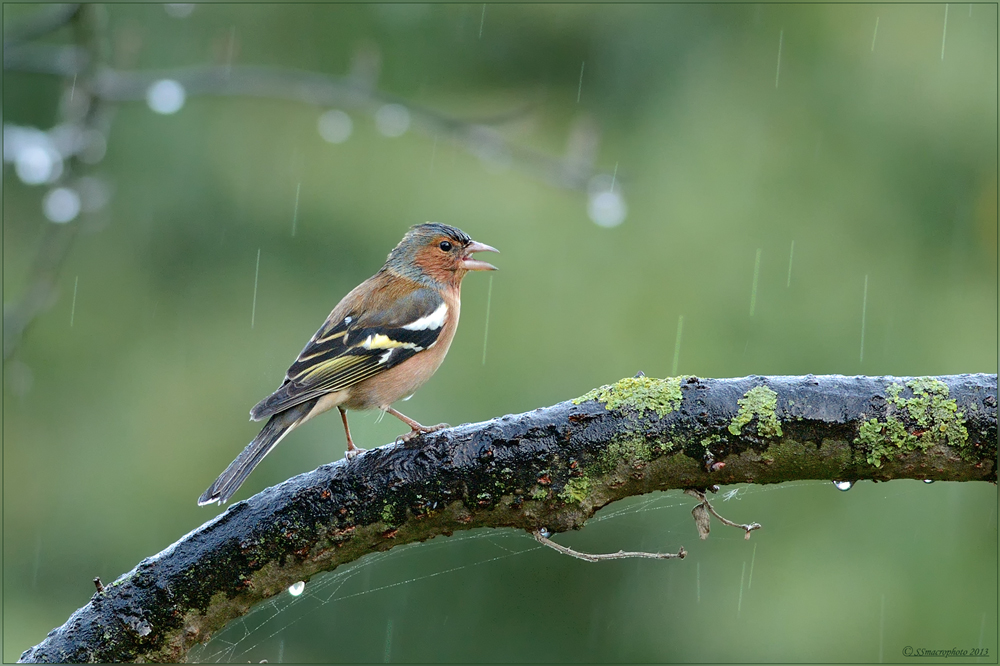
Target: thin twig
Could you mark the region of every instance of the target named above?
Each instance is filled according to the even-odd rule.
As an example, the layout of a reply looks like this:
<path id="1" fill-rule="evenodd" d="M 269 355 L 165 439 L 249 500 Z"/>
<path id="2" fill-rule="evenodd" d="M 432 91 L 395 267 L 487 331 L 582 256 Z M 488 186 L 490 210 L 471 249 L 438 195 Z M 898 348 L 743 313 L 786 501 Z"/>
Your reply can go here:
<path id="1" fill-rule="evenodd" d="M 685 493 L 697 498 L 706 509 L 721 522 L 725 525 L 732 527 L 743 529 L 745 531 L 746 539 L 750 539 L 750 533 L 755 530 L 761 529 L 762 526 L 758 523 L 742 524 L 736 523 L 725 518 L 716 511 L 703 492 L 695 489 L 686 489 Z"/>
<path id="2" fill-rule="evenodd" d="M 101 58 L 94 38 L 85 47 L 30 43 L 4 48 L 4 70 L 54 74 L 68 79 L 82 76 L 80 84 L 95 101 L 86 119 L 77 119 L 78 124 L 94 123 L 109 104 L 144 100 L 150 86 L 161 79 L 172 79 L 181 84 L 188 95 L 237 96 L 279 99 L 325 107 L 342 106 L 373 110 L 384 104 L 395 103 L 406 107 L 414 120 L 413 125 L 434 138 L 445 137 L 468 152 L 486 159 L 508 160 L 514 168 L 562 188 L 584 191 L 592 177 L 597 173 L 591 160 L 576 159 L 573 155 L 553 156 L 513 143 L 496 128 L 525 117 L 535 105 L 533 101 L 505 113 L 477 119 L 460 119 L 417 105 L 403 98 L 363 86 L 350 78 L 288 68 L 256 66 L 200 66 L 152 71 L 124 71 L 98 65 Z M 47 303 L 70 245 L 68 241 L 59 245 L 43 245 L 36 260 L 36 268 L 20 301 L 6 310 L 4 358 L 10 357 L 21 339 L 21 335 Z M 73 224 L 58 232 L 59 237 L 75 235 Z M 62 179 L 67 179 L 72 170 L 68 167 Z"/>
<path id="3" fill-rule="evenodd" d="M 240 96 L 279 99 L 323 106 L 344 106 L 370 110 L 389 103 L 404 105 L 413 117 L 414 126 L 435 137 L 445 136 L 474 154 L 487 157 L 509 158 L 512 166 L 565 189 L 585 190 L 590 179 L 599 172 L 593 165 L 564 157 L 556 157 L 513 143 L 497 131 L 496 127 L 525 117 L 536 104 L 531 102 L 509 112 L 485 118 L 460 119 L 414 104 L 410 100 L 361 85 L 351 78 L 292 68 L 257 66 L 206 65 L 162 70 L 131 71 L 102 67 L 95 85 L 94 95 L 108 102 L 144 101 L 148 88 L 158 80 L 173 79 L 183 86 L 187 95 Z M 87 64 L 87 58 L 75 47 L 51 47 L 47 45 L 28 44 L 5 51 L 4 69 L 10 71 L 26 71 L 70 77 Z"/>
<path id="4" fill-rule="evenodd" d="M 532 534 L 538 542 L 566 555 L 590 562 L 609 560 L 635 558 L 660 559 L 685 559 L 687 552 L 682 546 L 677 553 L 660 553 L 619 551 L 615 553 L 597 554 L 583 553 L 551 541 L 538 530 L 533 530 Z"/>

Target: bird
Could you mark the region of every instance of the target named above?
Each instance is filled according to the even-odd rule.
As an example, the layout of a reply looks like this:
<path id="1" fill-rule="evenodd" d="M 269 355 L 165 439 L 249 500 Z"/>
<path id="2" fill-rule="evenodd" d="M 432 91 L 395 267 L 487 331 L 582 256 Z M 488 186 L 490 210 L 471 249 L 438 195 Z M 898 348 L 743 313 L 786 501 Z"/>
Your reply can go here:
<path id="1" fill-rule="evenodd" d="M 471 257 L 476 252 L 498 252 L 497 248 L 475 241 L 459 228 L 436 222 L 413 225 L 390 253 L 379 271 L 352 290 L 338 303 L 289 368 L 280 387 L 257 404 L 249 413 L 253 421 L 267 420 L 260 432 L 199 498 L 198 505 L 225 504 L 268 453 L 294 429 L 318 415 L 335 407 L 340 411 L 347 440 L 346 458 L 350 461 L 364 451 L 354 444 L 348 424 L 347 411 L 377 408 L 402 420 L 411 430 L 396 440 L 406 442 L 421 434 L 447 428 L 448 424 L 424 426 L 393 408 L 392 403 L 409 397 L 435 373 L 447 354 L 459 321 L 461 282 L 469 271 L 497 271 L 494 265 Z"/>

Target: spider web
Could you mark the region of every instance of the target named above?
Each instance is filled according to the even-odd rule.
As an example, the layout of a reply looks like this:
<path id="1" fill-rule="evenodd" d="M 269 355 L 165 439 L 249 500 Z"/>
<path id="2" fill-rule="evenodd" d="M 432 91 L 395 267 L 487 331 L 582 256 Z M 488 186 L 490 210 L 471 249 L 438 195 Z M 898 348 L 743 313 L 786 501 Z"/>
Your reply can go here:
<path id="1" fill-rule="evenodd" d="M 233 621 L 207 643 L 193 648 L 188 655 L 188 661 L 194 663 L 228 663 L 258 661 L 263 654 L 273 663 L 281 663 L 284 658 L 286 632 L 305 619 L 331 610 L 349 617 L 353 606 L 362 598 L 374 595 L 395 594 L 422 581 L 453 576 L 463 570 L 495 566 L 506 560 L 524 558 L 530 553 L 544 550 L 547 557 L 561 557 L 538 543 L 531 535 L 519 530 L 483 528 L 425 542 L 402 545 L 386 552 L 373 553 L 333 571 L 315 577 L 298 590 L 294 587 L 256 606 L 246 615 Z M 677 491 L 666 491 L 630 498 L 614 503 L 588 521 L 588 526 L 609 522 L 617 523 L 654 512 L 664 514 L 664 530 L 657 535 L 660 540 L 665 536 L 689 541 L 694 532 L 690 512 L 697 501 Z M 751 494 L 802 487 L 815 487 L 818 482 L 798 482 L 774 486 L 736 486 L 714 496 L 712 500 L 717 507 Z M 464 564 L 444 566 L 416 576 L 399 576 L 417 557 L 423 560 L 444 559 L 447 551 L 463 551 Z M 742 532 L 719 527 L 712 538 L 743 540 Z M 390 619 L 386 631 L 385 660 L 389 661 L 393 625 Z M 665 550 L 676 549 L 680 541 L 660 545 Z"/>

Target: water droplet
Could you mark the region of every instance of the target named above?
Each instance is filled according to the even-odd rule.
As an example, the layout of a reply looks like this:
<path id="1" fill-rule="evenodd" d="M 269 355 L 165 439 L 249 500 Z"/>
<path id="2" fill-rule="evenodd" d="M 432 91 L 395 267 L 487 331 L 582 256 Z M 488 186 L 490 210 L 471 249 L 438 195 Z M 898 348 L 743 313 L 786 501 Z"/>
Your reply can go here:
<path id="1" fill-rule="evenodd" d="M 186 97 L 185 89 L 179 82 L 169 79 L 163 79 L 155 82 L 148 88 L 146 95 L 147 104 L 154 112 L 162 114 L 172 114 L 178 111 L 183 107 Z"/>
<path id="2" fill-rule="evenodd" d="M 338 144 L 342 143 L 350 137 L 353 129 L 353 122 L 348 114 L 338 109 L 330 109 L 320 115 L 318 122 L 318 130 L 322 138 L 329 143 Z"/>
<path id="3" fill-rule="evenodd" d="M 410 114 L 406 107 L 399 104 L 386 104 L 379 108 L 375 114 L 375 121 L 377 130 L 386 137 L 398 137 L 402 135 L 407 131 L 410 124 Z"/>
<path id="4" fill-rule="evenodd" d="M 842 491 L 846 491 L 850 490 L 853 486 L 853 482 L 847 481 L 836 481 L 836 480 L 832 482 L 838 490 Z"/>
<path id="5" fill-rule="evenodd" d="M 298 581 L 292 585 L 288 588 L 288 592 L 293 596 L 297 596 L 301 595 L 304 590 L 305 586 L 305 581 Z"/>
<path id="6" fill-rule="evenodd" d="M 924 479 L 923 481 L 925 484 L 929 484 L 934 483 L 934 480 L 930 479 Z"/>
<path id="7" fill-rule="evenodd" d="M 551 536 L 551 532 L 548 531 L 547 528 L 544 527 L 539 530 L 539 532 L 543 538 L 548 538 Z"/>
<path id="8" fill-rule="evenodd" d="M 75 190 L 61 186 L 48 192 L 43 199 L 43 212 L 47 219 L 55 223 L 67 223 L 76 218 L 81 209 L 81 198 Z"/>

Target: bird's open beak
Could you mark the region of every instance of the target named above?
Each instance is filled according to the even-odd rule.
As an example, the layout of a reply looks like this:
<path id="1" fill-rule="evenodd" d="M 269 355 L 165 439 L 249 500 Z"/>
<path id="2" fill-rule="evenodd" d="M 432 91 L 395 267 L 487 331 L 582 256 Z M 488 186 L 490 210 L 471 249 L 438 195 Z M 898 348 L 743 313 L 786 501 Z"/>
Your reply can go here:
<path id="1" fill-rule="evenodd" d="M 486 271 L 499 270 L 488 262 L 472 259 L 471 255 L 476 252 L 490 252 L 499 253 L 498 250 L 488 245 L 472 240 L 466 248 L 466 253 L 464 257 L 460 262 L 460 266 L 465 270 L 472 271 Z"/>

